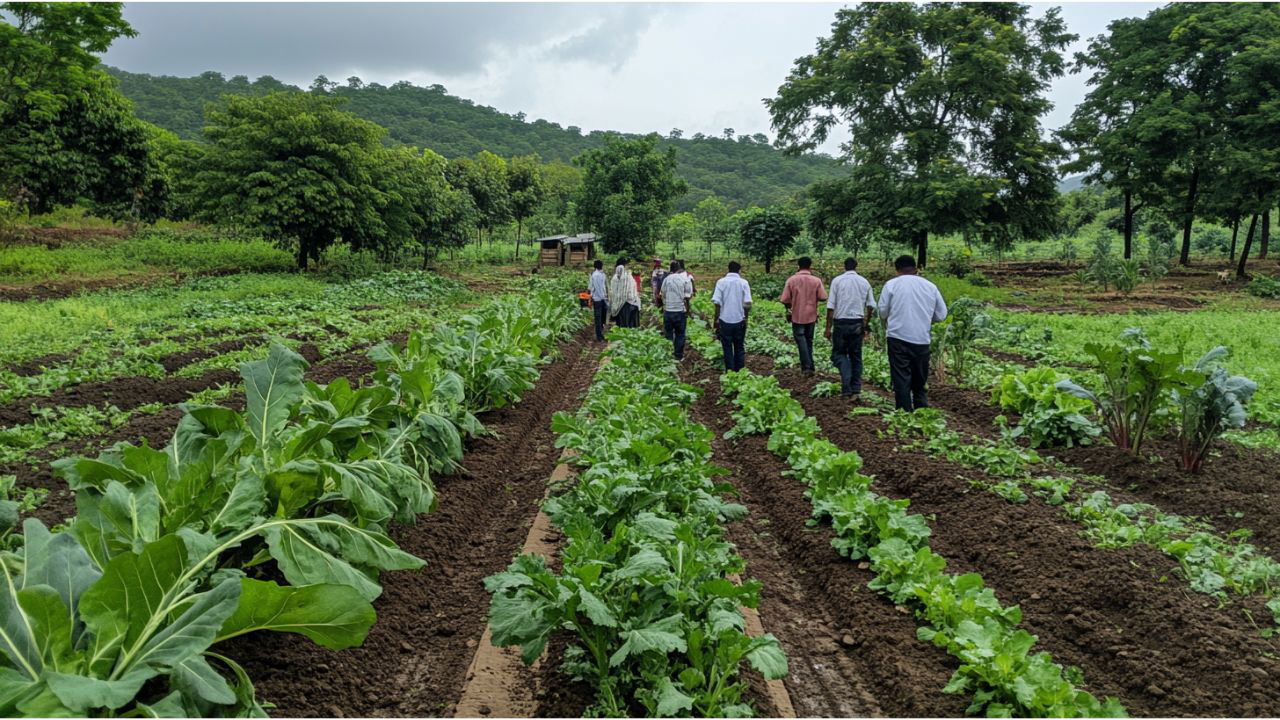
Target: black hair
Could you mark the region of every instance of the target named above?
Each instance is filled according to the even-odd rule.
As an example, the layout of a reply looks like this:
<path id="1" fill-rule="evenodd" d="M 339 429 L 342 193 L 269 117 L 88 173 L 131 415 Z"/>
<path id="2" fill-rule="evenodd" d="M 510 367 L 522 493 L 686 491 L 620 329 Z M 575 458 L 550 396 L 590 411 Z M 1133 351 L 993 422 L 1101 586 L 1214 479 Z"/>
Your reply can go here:
<path id="1" fill-rule="evenodd" d="M 844 262 L 844 267 L 846 271 L 853 271 L 857 269 L 858 263 L 856 259 L 852 257 L 847 257 Z"/>
<path id="2" fill-rule="evenodd" d="M 732 273 L 737 273 L 741 271 L 741 266 L 739 262 L 735 261 L 730 261 L 728 265 L 728 271 Z"/>
<path id="3" fill-rule="evenodd" d="M 593 267 L 596 269 L 602 269 L 603 267 L 603 263 L 600 259 L 596 259 L 593 263 Z"/>
<path id="4" fill-rule="evenodd" d="M 916 260 L 910 255 L 902 255 L 897 258 L 894 263 L 895 269 L 900 270 L 898 271 L 916 268 Z"/>
<path id="5" fill-rule="evenodd" d="M 669 267 L 672 272 L 678 272 L 681 267 L 681 261 L 674 259 L 670 261 Z"/>
<path id="6" fill-rule="evenodd" d="M 799 269 L 809 269 L 812 265 L 812 261 L 810 257 L 806 256 L 801 256 L 803 257 L 798 258 L 797 262 Z"/>
<path id="7" fill-rule="evenodd" d="M 627 258 L 624 256 L 620 256 L 615 263 L 615 267 L 622 265 L 627 265 Z"/>

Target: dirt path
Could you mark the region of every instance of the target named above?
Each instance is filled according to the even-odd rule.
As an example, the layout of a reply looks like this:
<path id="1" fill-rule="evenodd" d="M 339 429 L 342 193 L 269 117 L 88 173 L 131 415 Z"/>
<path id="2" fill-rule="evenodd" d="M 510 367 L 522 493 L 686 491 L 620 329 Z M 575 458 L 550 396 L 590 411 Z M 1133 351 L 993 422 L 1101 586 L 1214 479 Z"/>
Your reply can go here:
<path id="1" fill-rule="evenodd" d="M 901 448 L 895 438 L 879 437 L 883 425 L 878 416 L 847 417 L 849 403 L 838 398 L 810 398 L 814 382 L 788 369 L 774 373 L 821 425 L 827 437 L 841 447 L 858 451 L 865 461 L 865 471 L 876 477 L 876 490 L 890 497 L 912 499 L 912 510 L 932 517 L 932 548 L 950 560 L 950 571 L 979 571 L 1003 602 L 1022 606 L 1024 627 L 1063 665 L 1077 665 L 1084 671 L 1087 689 L 1101 695 L 1116 695 L 1134 716 L 1252 716 L 1280 714 L 1280 689 L 1269 679 L 1280 677 L 1279 642 L 1264 639 L 1240 609 L 1251 609 L 1260 620 L 1269 616 L 1259 603 L 1243 602 L 1220 611 L 1208 597 L 1191 592 L 1175 574 L 1173 560 L 1153 550 L 1137 548 L 1111 552 L 1095 548 L 1079 535 L 1079 527 L 1053 508 L 1036 501 L 1016 506 L 991 493 L 971 487 L 968 479 L 983 478 L 980 472 Z"/>
<path id="2" fill-rule="evenodd" d="M 873 574 L 841 556 L 829 545 L 833 535 L 828 527 L 807 527 L 812 510 L 799 482 L 784 476 L 784 464 L 768 451 L 763 436 L 726 441 L 722 434 L 733 426 L 728 406 L 721 404 L 717 370 L 697 369 L 695 353 L 685 368 L 684 380 L 705 389 L 693 410 L 693 419 L 715 431 L 714 462 L 731 470 L 728 481 L 735 485 L 749 511 L 745 521 L 731 526 L 730 536 L 747 562 L 747 575 L 763 582 L 760 615 L 765 631 L 777 635 L 788 657 L 790 672 L 785 684 L 798 716 L 963 716 L 967 700 L 941 693 L 956 666 L 946 653 L 916 639 L 916 621 L 865 587 Z"/>
<path id="3" fill-rule="evenodd" d="M 575 408 L 591 380 L 600 347 L 586 342 L 590 328 L 562 348 L 565 357 L 543 368 L 539 383 L 515 406 L 484 415 L 481 420 L 498 435 L 470 442 L 464 459 L 465 475 L 437 478 L 440 506 L 436 512 L 423 516 L 416 525 L 394 527 L 392 535 L 403 549 L 428 561 L 423 571 L 384 574 L 384 593 L 375 603 L 379 618 L 363 647 L 339 652 L 323 650 L 301 637 L 263 633 L 247 636 L 226 647 L 227 652 L 245 664 L 262 700 L 275 703 L 274 716 L 448 716 L 461 695 L 469 663 L 486 625 L 489 602 L 481 579 L 505 567 L 526 537 L 549 476 L 558 459 L 549 425 L 553 412 Z"/>

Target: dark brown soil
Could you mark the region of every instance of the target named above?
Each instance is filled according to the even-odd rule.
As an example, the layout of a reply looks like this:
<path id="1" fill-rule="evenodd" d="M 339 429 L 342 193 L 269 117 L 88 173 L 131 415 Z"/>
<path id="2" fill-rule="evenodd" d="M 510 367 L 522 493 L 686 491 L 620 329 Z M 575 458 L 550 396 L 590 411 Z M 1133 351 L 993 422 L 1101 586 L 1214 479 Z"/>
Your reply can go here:
<path id="1" fill-rule="evenodd" d="M 33 422 L 36 418 L 31 408 L 79 407 L 113 405 L 123 410 L 130 410 L 149 403 L 175 404 L 186 401 L 191 394 L 220 384 L 236 382 L 239 374 L 230 370 L 214 370 L 196 378 L 175 377 L 171 378 L 125 377 L 102 382 L 85 383 L 58 390 L 49 395 L 36 398 L 25 398 L 0 408 L 0 428 Z"/>
<path id="2" fill-rule="evenodd" d="M 227 353 L 240 350 L 259 339 L 253 336 L 225 340 L 206 348 L 194 349 L 177 353 L 160 358 L 157 362 L 169 373 L 173 373 L 182 368 L 195 363 Z"/>
<path id="3" fill-rule="evenodd" d="M 62 353 L 54 353 L 10 366 L 9 370 L 22 377 L 29 377 L 42 373 L 47 369 L 67 362 L 73 356 Z"/>
<path id="4" fill-rule="evenodd" d="M 482 586 L 483 578 L 504 568 L 523 542 L 558 455 L 549 423 L 553 412 L 575 408 L 594 374 L 599 346 L 584 342 L 591 332 L 588 328 L 575 342 L 565 346 L 563 358 L 543 368 L 541 379 L 518 405 L 485 415 L 480 419 L 497 435 L 469 442 L 462 475 L 437 478 L 440 506 L 414 525 L 394 527 L 392 535 L 403 549 L 428 561 L 422 571 L 384 574 L 384 593 L 375 604 L 379 617 L 363 647 L 340 652 L 326 651 L 298 636 L 260 633 L 240 638 L 222 649 L 245 664 L 263 700 L 277 704 L 274 714 L 286 716 L 449 716 L 465 682 L 466 671 L 487 622 L 488 598 Z M 557 716 L 581 714 L 581 699 L 568 702 L 558 693 L 543 699 Z M 337 369 L 332 365 L 315 368 L 318 373 Z"/>
<path id="5" fill-rule="evenodd" d="M 1111 485 L 1124 490 L 1131 499 L 1152 504 L 1168 512 L 1207 518 L 1223 533 L 1243 527 L 1250 529 L 1259 548 L 1274 556 L 1280 553 L 1280 477 L 1276 470 L 1280 456 L 1264 451 L 1240 447 L 1225 441 L 1218 441 L 1201 474 L 1191 474 L 1179 469 L 1177 443 L 1165 437 L 1145 441 L 1141 457 L 1135 457 L 1111 445 L 1071 449 L 1057 448 L 1046 452 L 1088 473 L 1106 477 Z"/>
<path id="6" fill-rule="evenodd" d="M 695 352 L 684 379 L 706 389 L 694 408 L 694 419 L 715 431 L 714 461 L 733 472 L 727 479 L 737 488 L 749 512 L 745 520 L 731 528 L 731 537 L 747 561 L 747 575 L 763 581 L 760 616 L 766 631 L 777 635 L 787 654 L 791 672 L 785 683 L 798 716 L 963 716 L 968 700 L 941 693 L 957 664 L 943 651 L 917 640 L 915 620 L 866 587 L 874 574 L 842 556 L 830 545 L 833 535 L 828 526 L 808 527 L 812 509 L 800 482 L 784 475 L 784 463 L 768 451 L 764 436 L 725 440 L 722 434 L 733 426 L 729 406 L 722 404 L 717 372 L 701 366 Z M 759 368 L 759 359 L 751 357 L 753 368 Z"/>
<path id="7" fill-rule="evenodd" d="M 1250 610 L 1259 621 L 1270 616 L 1256 599 L 1219 609 L 1205 596 L 1191 592 L 1176 574 L 1173 560 L 1151 549 L 1108 551 L 1095 548 L 1079 535 L 1079 527 L 1052 508 L 1036 501 L 1015 506 L 988 492 L 970 487 L 969 479 L 989 479 L 979 472 L 901 448 L 896 440 L 878 436 L 884 425 L 877 416 L 847 417 L 848 401 L 809 398 L 814 381 L 782 369 L 778 378 L 821 424 L 828 438 L 843 448 L 858 450 L 865 462 L 865 470 L 876 477 L 876 490 L 890 497 L 911 498 L 912 510 L 932 517 L 932 548 L 948 559 L 952 572 L 979 571 L 1003 602 L 1022 606 L 1025 629 L 1039 637 L 1038 647 L 1051 652 L 1058 662 L 1083 669 L 1087 688 L 1099 695 L 1116 695 L 1134 716 L 1255 716 L 1280 714 L 1280 690 L 1269 678 L 1280 677 L 1279 642 L 1264 639 L 1242 610 Z M 945 393 L 934 393 L 935 405 L 945 408 Z"/>

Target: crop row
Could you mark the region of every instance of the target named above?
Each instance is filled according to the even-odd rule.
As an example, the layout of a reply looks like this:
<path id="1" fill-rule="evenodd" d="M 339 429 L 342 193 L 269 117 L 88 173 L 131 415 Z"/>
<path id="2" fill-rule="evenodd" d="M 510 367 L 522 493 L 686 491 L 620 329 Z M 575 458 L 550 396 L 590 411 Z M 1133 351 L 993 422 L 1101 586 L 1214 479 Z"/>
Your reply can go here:
<path id="1" fill-rule="evenodd" d="M 1061 505 L 1066 515 L 1084 526 L 1084 535 L 1101 548 L 1114 549 L 1140 544 L 1151 546 L 1177 560 L 1192 589 L 1223 599 L 1229 594 L 1244 596 L 1263 592 L 1276 619 L 1280 624 L 1280 563 L 1258 552 L 1255 546 L 1247 542 L 1249 531 L 1237 531 L 1225 537 L 1218 535 L 1210 524 L 1167 512 L 1144 503 L 1118 503 L 1104 490 L 1096 489 L 1086 494 L 1076 492 L 1077 487 L 1104 484 L 1105 478 L 1084 476 L 1079 471 L 1029 449 L 1019 447 L 1007 439 L 994 441 L 978 437 L 966 437 L 947 427 L 945 418 L 938 410 L 928 409 L 913 413 L 893 412 L 884 416 L 888 431 L 901 438 L 913 438 L 918 448 L 964 466 L 980 469 L 1005 480 L 981 486 L 1015 503 L 1027 502 L 1026 487 L 1050 505 Z"/>
<path id="2" fill-rule="evenodd" d="M 787 672 L 786 658 L 773 636 L 748 637 L 740 607 L 756 607 L 761 585 L 755 581 L 733 582 L 730 576 L 744 570 L 744 562 L 727 540 L 723 524 L 744 516 L 745 508 L 720 498 L 733 489 L 715 479 L 727 472 L 711 463 L 712 431 L 689 421 L 687 411 L 699 391 L 680 382 L 668 347 L 653 331 L 615 329 L 610 333 L 611 349 L 579 411 L 556 414 L 553 425 L 558 446 L 577 451 L 578 483 L 545 502 L 545 512 L 567 538 L 559 573 L 548 568 L 542 555 L 519 556 L 506 571 L 488 578 L 485 585 L 493 595 L 489 621 L 495 646 L 520 646 L 526 664 L 538 659 L 554 632 L 567 629 L 573 638 L 561 668 L 594 686 L 598 698 L 590 712 L 608 715 L 743 717 L 752 714 L 740 668 L 745 661 L 767 678 L 782 678 Z"/>
<path id="3" fill-rule="evenodd" d="M 376 616 L 370 602 L 380 594 L 380 571 L 421 568 L 422 561 L 400 550 L 385 533 L 390 521 L 410 522 L 436 503 L 432 472 L 448 472 L 461 459 L 463 436 L 484 431 L 473 413 L 512 402 L 533 385 L 543 354 L 583 321 L 557 292 L 536 292 L 519 299 L 500 299 L 451 326 L 413 334 L 402 350 L 383 344 L 369 351 L 378 368 L 371 385 L 356 388 L 342 377 L 322 387 L 305 381 L 306 360 L 282 345 L 274 344 L 266 358 L 243 365 L 246 410 L 187 403 L 171 442 L 162 449 L 120 443 L 99 457 L 60 459 L 55 467 L 76 493 L 77 514 L 65 532 L 51 533 L 36 519 L 24 523 L 23 548 L 0 563 L 7 583 L 0 591 L 0 711 L 7 715 L 82 715 L 107 713 L 167 716 L 263 714 L 250 680 L 237 663 L 211 649 L 223 640 L 257 630 L 293 631 L 335 650 L 360 644 Z"/>
<path id="4" fill-rule="evenodd" d="M 973 695 L 969 713 L 984 712 L 990 716 L 1109 717 L 1124 715 L 1124 709 L 1114 697 L 1101 701 L 1079 687 L 1083 680 L 1077 668 L 1061 668 L 1047 652 L 1031 653 L 1037 638 L 1017 627 L 1021 620 L 1020 608 L 1002 605 L 976 572 L 956 575 L 945 572 L 946 560 L 928 548 L 930 529 L 924 517 L 906 512 L 910 501 L 885 498 L 870 490 L 874 479 L 861 472 L 862 461 L 855 451 L 844 451 L 819 436 L 819 426 L 775 379 L 744 372 L 723 375 L 721 382 L 725 395 L 734 401 L 735 435 L 769 434 L 769 450 L 785 459 L 793 475 L 807 485 L 815 519 L 829 520 L 835 533 L 834 548 L 852 560 L 866 559 L 876 576 L 870 585 L 897 604 L 911 608 L 923 623 L 917 635 L 954 655 L 961 664 L 943 691 Z"/>

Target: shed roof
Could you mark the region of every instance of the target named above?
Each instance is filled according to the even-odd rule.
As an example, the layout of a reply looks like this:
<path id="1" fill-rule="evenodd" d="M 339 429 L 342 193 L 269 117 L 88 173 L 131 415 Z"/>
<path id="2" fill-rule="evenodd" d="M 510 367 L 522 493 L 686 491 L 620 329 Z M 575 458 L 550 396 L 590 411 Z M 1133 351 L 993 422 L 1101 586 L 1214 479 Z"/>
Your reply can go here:
<path id="1" fill-rule="evenodd" d="M 565 244 L 585 244 L 594 243 L 596 240 L 596 235 L 587 233 L 565 238 Z"/>
<path id="2" fill-rule="evenodd" d="M 564 240 L 570 236 L 563 235 L 553 235 L 555 236 L 550 236 L 538 238 L 537 242 L 551 241 L 560 240 Z"/>

